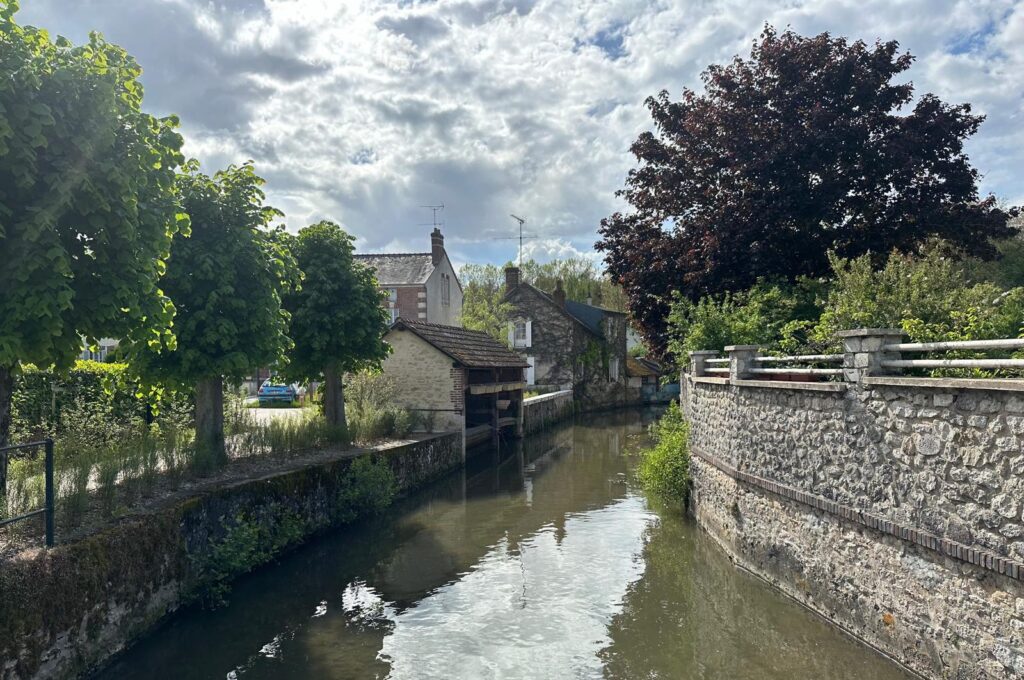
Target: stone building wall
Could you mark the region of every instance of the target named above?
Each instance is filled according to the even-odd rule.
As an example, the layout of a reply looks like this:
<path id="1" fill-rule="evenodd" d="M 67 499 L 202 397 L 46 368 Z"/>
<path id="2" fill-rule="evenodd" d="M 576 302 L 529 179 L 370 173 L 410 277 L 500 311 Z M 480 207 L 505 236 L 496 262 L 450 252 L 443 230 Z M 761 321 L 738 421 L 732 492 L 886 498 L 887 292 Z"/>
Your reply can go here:
<path id="1" fill-rule="evenodd" d="M 559 388 L 571 386 L 574 381 L 574 356 L 579 343 L 578 335 L 586 332 L 529 286 L 518 286 L 509 296 L 508 301 L 517 308 L 512 317 L 531 321 L 530 343 L 528 347 L 514 347 L 515 351 L 525 357 L 532 357 L 534 364 L 534 384 Z"/>
<path id="2" fill-rule="evenodd" d="M 612 313 L 606 315 L 602 325 L 603 338 L 596 336 L 566 314 L 530 286 L 516 287 L 509 295 L 507 300 L 517 308 L 512 317 L 531 321 L 530 346 L 513 348 L 521 355 L 534 360 L 534 385 L 573 390 L 582 409 L 593 409 L 623 405 L 630 401 L 626 371 L 626 341 L 627 327 L 625 315 Z M 640 400 L 637 392 L 634 402 Z"/>
<path id="3" fill-rule="evenodd" d="M 385 339 L 394 350 L 383 362 L 383 372 L 397 381 L 397 387 L 395 401 L 397 405 L 433 418 L 433 431 L 464 430 L 464 382 L 463 369 L 454 367 L 452 359 L 411 332 L 396 330 L 390 330 Z"/>
<path id="4" fill-rule="evenodd" d="M 691 423 L 693 506 L 698 520 L 742 565 L 924 676 L 945 678 L 1024 677 L 1024 521 L 1024 401 L 1019 393 L 935 386 L 921 387 L 889 378 L 889 384 L 785 384 L 703 378 L 690 381 L 684 391 Z"/>

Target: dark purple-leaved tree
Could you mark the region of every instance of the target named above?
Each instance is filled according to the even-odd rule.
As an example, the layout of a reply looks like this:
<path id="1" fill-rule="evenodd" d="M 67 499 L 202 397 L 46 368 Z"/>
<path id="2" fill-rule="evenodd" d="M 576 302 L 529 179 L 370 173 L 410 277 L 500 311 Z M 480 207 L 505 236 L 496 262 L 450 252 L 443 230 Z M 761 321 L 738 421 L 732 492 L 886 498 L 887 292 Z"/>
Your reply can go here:
<path id="1" fill-rule="evenodd" d="M 1010 235 L 1009 213 L 999 208 L 994 197 L 980 198 L 977 173 L 962 150 L 965 139 L 976 132 L 984 117 L 972 114 L 970 104 L 952 106 L 927 93 L 912 106 L 913 84 L 893 82 L 914 60 L 894 42 L 869 45 L 823 34 L 810 38 L 766 27 L 752 48 L 751 57 L 709 67 L 703 74 L 704 94 L 685 89 L 677 102 L 664 91 L 646 101 L 654 120 L 654 131 L 642 133 L 630 148 L 639 161 L 619 193 L 632 206 L 628 213 L 616 213 L 602 221 L 597 249 L 604 252 L 609 274 L 627 293 L 630 314 L 652 348 L 665 349 L 665 320 L 675 291 L 689 298 L 749 288 L 760 277 L 786 278 L 827 273 L 829 249 L 846 258 L 871 252 L 883 257 L 893 249 L 908 251 L 929 237 L 940 237 L 971 255 L 994 255 L 992 240 Z"/>

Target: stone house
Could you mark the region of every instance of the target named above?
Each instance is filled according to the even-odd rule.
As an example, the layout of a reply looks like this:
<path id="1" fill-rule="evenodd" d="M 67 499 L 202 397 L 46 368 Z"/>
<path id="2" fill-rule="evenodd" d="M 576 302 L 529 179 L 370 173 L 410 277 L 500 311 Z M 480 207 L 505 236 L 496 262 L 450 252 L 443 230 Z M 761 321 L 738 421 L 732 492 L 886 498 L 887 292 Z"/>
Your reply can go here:
<path id="1" fill-rule="evenodd" d="M 400 317 L 404 319 L 451 326 L 461 326 L 463 295 L 461 284 L 445 250 L 443 234 L 435 227 L 431 235 L 431 253 L 419 253 L 359 254 L 355 256 L 358 261 L 374 269 L 380 289 L 388 294 L 383 306 L 389 311 L 391 323 Z"/>
<path id="2" fill-rule="evenodd" d="M 508 267 L 505 271 L 505 301 L 513 306 L 509 329 L 509 345 L 528 363 L 527 384 L 547 389 L 572 389 L 578 402 L 584 408 L 597 408 L 622 404 L 630 400 L 627 389 L 626 356 L 627 323 L 625 314 L 566 299 L 560 281 L 550 294 L 522 281 L 518 267 Z"/>
<path id="3" fill-rule="evenodd" d="M 516 437 L 522 436 L 525 360 L 485 333 L 462 328 L 412 321 L 399 317 L 384 337 L 393 350 L 383 363 L 384 373 L 396 379 L 396 404 L 419 415 L 429 431 L 465 430 L 464 444 L 468 445 L 494 438 L 502 431 Z"/>

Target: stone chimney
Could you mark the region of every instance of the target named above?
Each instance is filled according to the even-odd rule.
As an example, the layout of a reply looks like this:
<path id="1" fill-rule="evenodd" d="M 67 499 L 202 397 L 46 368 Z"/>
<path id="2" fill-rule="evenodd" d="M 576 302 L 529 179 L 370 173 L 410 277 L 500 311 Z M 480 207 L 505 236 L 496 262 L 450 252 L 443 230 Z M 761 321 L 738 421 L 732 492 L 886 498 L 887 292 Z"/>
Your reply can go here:
<path id="1" fill-rule="evenodd" d="M 505 268 L 505 288 L 506 292 L 510 291 L 519 286 L 520 280 L 520 271 L 518 267 L 510 266 Z"/>
<path id="2" fill-rule="evenodd" d="M 566 299 L 565 292 L 563 288 L 562 280 L 557 280 L 555 289 L 552 295 L 555 302 L 557 304 L 564 309 Z"/>
<path id="3" fill-rule="evenodd" d="M 435 227 L 431 234 L 431 248 L 432 262 L 435 267 L 441 262 L 445 254 L 444 245 L 444 238 L 439 228 Z"/>

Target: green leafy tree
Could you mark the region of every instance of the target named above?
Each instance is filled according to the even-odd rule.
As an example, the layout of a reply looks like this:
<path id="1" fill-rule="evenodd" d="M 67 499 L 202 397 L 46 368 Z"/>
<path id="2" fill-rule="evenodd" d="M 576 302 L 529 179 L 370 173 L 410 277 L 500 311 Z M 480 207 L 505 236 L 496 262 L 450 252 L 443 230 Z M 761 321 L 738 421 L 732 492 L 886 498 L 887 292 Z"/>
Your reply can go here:
<path id="1" fill-rule="evenodd" d="M 372 269 L 359 264 L 353 257 L 353 238 L 333 222 L 323 221 L 301 230 L 293 240 L 292 252 L 304 276 L 302 287 L 285 295 L 284 306 L 290 315 L 290 334 L 294 343 L 286 373 L 303 380 L 324 379 L 324 411 L 327 422 L 333 426 L 346 427 L 342 374 L 377 367 L 391 349 L 382 339 L 388 327 L 388 316 L 381 304 L 382 298 Z"/>
<path id="2" fill-rule="evenodd" d="M 620 288 L 598 270 L 592 261 L 581 258 L 566 258 L 541 264 L 529 259 L 521 265 L 521 280 L 548 292 L 554 290 L 557 281 L 562 281 L 567 299 L 584 303 L 588 302 L 614 311 L 625 311 L 625 296 Z M 504 268 L 513 265 L 510 261 L 503 266 L 467 264 L 461 268 L 459 274 L 464 289 L 462 324 L 467 328 L 483 331 L 502 342 L 507 342 L 508 323 L 514 307 L 504 301 Z"/>
<path id="3" fill-rule="evenodd" d="M 465 264 L 460 270 L 459 277 L 463 287 L 463 298 L 462 321 L 464 327 L 484 332 L 499 341 L 508 344 L 508 323 L 514 308 L 511 304 L 504 302 L 504 270 L 494 265 Z"/>
<path id="4" fill-rule="evenodd" d="M 264 204 L 263 181 L 249 164 L 233 166 L 210 177 L 199 172 L 197 162 L 191 160 L 179 181 L 182 203 L 191 218 L 191 236 L 174 240 L 162 285 L 177 309 L 174 324 L 176 343 L 164 343 L 162 347 L 137 343 L 127 350 L 132 364 L 146 379 L 169 387 L 195 388 L 197 446 L 217 459 L 224 455 L 223 379 L 242 380 L 254 366 L 271 366 L 282 360 L 288 347 L 288 314 L 281 308 L 281 294 L 298 283 L 300 274 L 287 247 L 287 238 L 282 229 L 269 229 L 270 222 L 282 213 Z"/>
<path id="5" fill-rule="evenodd" d="M 174 190 L 175 169 L 183 160 L 176 118 L 159 119 L 141 112 L 142 95 L 139 64 L 123 50 L 93 33 L 87 44 L 76 47 L 63 38 L 52 41 L 44 30 L 16 24 L 17 1 L 0 1 L 0 264 L 0 446 L 8 441 L 13 380 L 23 362 L 68 369 L 81 351 L 83 337 L 93 342 L 103 335 L 152 342 L 166 332 L 173 308 L 158 286 L 174 233 L 187 228 L 187 217 L 180 212 Z M 6 461 L 0 457 L 0 494 L 5 487 Z"/>
<path id="6" fill-rule="evenodd" d="M 714 349 L 721 351 L 725 346 L 735 344 L 757 344 L 771 350 L 794 351 L 808 346 L 807 329 L 815 324 L 821 312 L 822 300 L 827 293 L 827 282 L 811 279 L 800 279 L 796 284 L 760 282 L 749 290 L 718 296 L 708 296 L 694 302 L 677 295 L 668 318 L 670 353 L 684 361 L 689 351 Z"/>
<path id="7" fill-rule="evenodd" d="M 819 321 L 810 332 L 811 340 L 839 347 L 834 335 L 837 331 L 863 327 L 901 328 L 916 342 L 971 340 L 1019 337 L 1024 319 L 1024 288 L 1003 289 L 990 282 L 972 283 L 967 277 L 963 263 L 945 255 L 940 247 L 932 247 L 915 256 L 893 252 L 881 269 L 873 269 L 870 255 L 848 260 L 832 255 L 833 281 Z"/>

